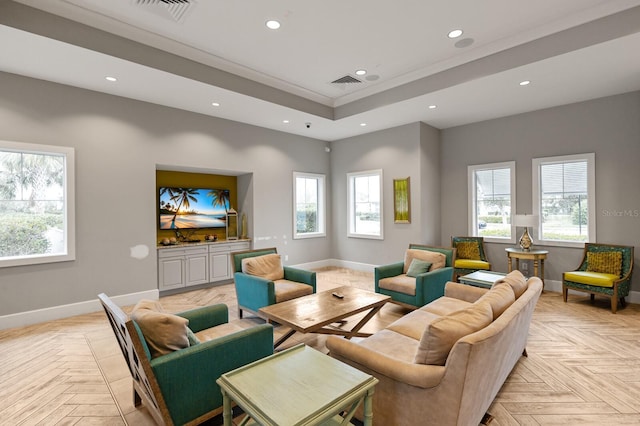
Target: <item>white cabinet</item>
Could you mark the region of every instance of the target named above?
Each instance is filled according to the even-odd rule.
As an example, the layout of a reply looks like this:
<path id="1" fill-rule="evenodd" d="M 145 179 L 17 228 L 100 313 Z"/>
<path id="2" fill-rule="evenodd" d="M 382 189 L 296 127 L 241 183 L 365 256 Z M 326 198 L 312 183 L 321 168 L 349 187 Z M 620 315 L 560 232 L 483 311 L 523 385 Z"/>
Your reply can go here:
<path id="1" fill-rule="evenodd" d="M 178 288 L 193 285 L 203 284 L 209 282 L 208 271 L 208 247 L 205 245 L 194 247 L 179 247 L 162 249 L 158 251 L 158 266 L 159 270 L 158 277 L 160 290 L 165 290 Z"/>
<path id="2" fill-rule="evenodd" d="M 235 241 L 231 242 L 216 242 L 199 244 L 192 246 L 186 246 L 158 247 L 158 287 L 160 291 L 178 289 L 191 286 L 227 280 L 233 278 L 233 273 L 230 261 L 230 253 L 250 249 L 250 241 Z"/>
<path id="3" fill-rule="evenodd" d="M 237 251 L 247 250 L 251 247 L 249 242 L 235 242 L 231 243 L 226 243 L 210 244 L 209 249 L 209 274 L 211 282 L 219 281 L 229 279 L 233 277 L 233 271 L 231 264 L 230 253 Z"/>

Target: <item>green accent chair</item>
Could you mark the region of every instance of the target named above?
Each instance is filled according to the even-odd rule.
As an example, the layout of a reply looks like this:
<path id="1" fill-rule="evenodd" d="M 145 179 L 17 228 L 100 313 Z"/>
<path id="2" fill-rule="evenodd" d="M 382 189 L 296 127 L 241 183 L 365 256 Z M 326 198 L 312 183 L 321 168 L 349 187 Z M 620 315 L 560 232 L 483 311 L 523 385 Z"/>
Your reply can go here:
<path id="1" fill-rule="evenodd" d="M 243 319 L 243 311 L 248 310 L 260 316 L 259 309 L 270 305 L 306 294 L 312 294 L 316 292 L 316 273 L 314 272 L 288 266 L 283 266 L 284 274 L 284 280 L 273 280 L 256 275 L 251 275 L 243 272 L 242 265 L 243 259 L 271 254 L 277 254 L 277 248 L 265 248 L 231 253 L 239 317 Z M 311 287 L 307 290 L 305 286 Z"/>
<path id="2" fill-rule="evenodd" d="M 589 293 L 592 303 L 596 294 L 611 298 L 611 312 L 616 314 L 619 302 L 622 307 L 626 305 L 625 297 L 629 295 L 634 261 L 634 246 L 628 246 L 594 243 L 585 243 L 582 262 L 576 270 L 563 273 L 563 299 L 566 304 L 569 289 Z"/>
<path id="3" fill-rule="evenodd" d="M 189 320 L 189 328 L 195 333 L 219 326 L 214 333 L 220 336 L 152 359 L 149 347 L 138 324 L 122 311 L 109 297 L 103 293 L 98 296 L 129 368 L 133 381 L 134 407 L 144 404 L 158 425 L 197 425 L 223 412 L 222 394 L 216 380 L 223 374 L 273 354 L 273 327 L 269 324 L 262 324 L 237 332 L 228 322 L 228 310 L 226 305 L 218 304 L 194 309 L 176 314 Z M 228 334 L 229 329 L 235 330 Z"/>
<path id="4" fill-rule="evenodd" d="M 454 281 L 457 281 L 459 276 L 466 275 L 481 270 L 491 270 L 491 264 L 488 260 L 485 249 L 483 237 L 459 236 L 455 236 L 451 238 L 451 246 L 457 250 L 457 254 L 454 266 Z"/>
<path id="5" fill-rule="evenodd" d="M 390 296 L 394 303 L 411 308 L 419 308 L 444 295 L 445 284 L 453 279 L 454 270 L 453 266 L 456 256 L 456 250 L 452 248 L 433 247 L 419 244 L 410 244 L 408 250 L 423 250 L 429 252 L 445 254 L 445 267 L 417 274 L 415 278 L 407 276 L 407 253 L 404 261 L 375 267 L 374 276 L 375 292 Z M 393 278 L 399 285 L 394 285 L 388 278 Z"/>

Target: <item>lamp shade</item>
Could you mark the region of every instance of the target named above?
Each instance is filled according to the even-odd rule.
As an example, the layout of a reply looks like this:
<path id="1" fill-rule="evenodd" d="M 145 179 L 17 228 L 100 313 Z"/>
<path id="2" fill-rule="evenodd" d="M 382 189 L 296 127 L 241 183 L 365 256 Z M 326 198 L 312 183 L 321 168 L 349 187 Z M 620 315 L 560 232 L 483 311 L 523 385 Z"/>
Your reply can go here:
<path id="1" fill-rule="evenodd" d="M 521 214 L 513 216 L 513 225 L 520 227 L 533 227 L 537 226 L 538 222 L 538 216 L 534 215 Z"/>

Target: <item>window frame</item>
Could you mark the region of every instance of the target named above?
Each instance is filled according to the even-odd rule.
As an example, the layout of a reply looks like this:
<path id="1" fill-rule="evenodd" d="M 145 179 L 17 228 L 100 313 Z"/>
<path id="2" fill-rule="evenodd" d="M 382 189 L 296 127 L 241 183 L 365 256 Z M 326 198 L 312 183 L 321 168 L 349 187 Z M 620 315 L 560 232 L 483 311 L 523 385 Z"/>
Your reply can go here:
<path id="1" fill-rule="evenodd" d="M 72 261 L 76 259 L 75 240 L 75 153 L 74 148 L 70 147 L 47 145 L 0 140 L 0 150 L 25 154 L 48 155 L 63 156 L 64 180 L 63 184 L 64 208 L 64 240 L 66 244 L 64 253 L 28 255 L 0 258 L 0 268 L 18 266 L 33 265 L 50 263 Z"/>
<path id="2" fill-rule="evenodd" d="M 510 181 L 510 210 L 509 214 L 510 228 L 510 238 L 483 236 L 485 242 L 514 244 L 516 241 L 516 231 L 512 221 L 516 211 L 516 161 L 508 161 L 506 162 L 493 163 L 474 165 L 468 165 L 468 232 L 470 236 L 479 236 L 477 220 L 477 196 L 476 171 L 503 169 L 509 169 Z"/>
<path id="3" fill-rule="evenodd" d="M 585 153 L 559 156 L 536 158 L 532 159 L 532 196 L 533 214 L 537 215 L 538 219 L 538 224 L 533 230 L 534 242 L 538 244 L 547 246 L 570 247 L 582 248 L 585 242 L 596 242 L 596 219 L 595 168 L 595 153 Z M 541 194 L 540 167 L 545 164 L 580 162 L 587 161 L 587 198 L 588 236 L 587 241 L 548 240 L 542 239 L 541 226 L 541 222 L 543 217 L 541 209 Z"/>
<path id="4" fill-rule="evenodd" d="M 364 171 L 347 173 L 347 206 L 347 237 L 382 240 L 384 239 L 384 219 L 383 182 L 383 169 L 376 169 Z M 379 180 L 379 200 L 380 205 L 379 210 L 379 217 L 380 229 L 379 234 L 375 234 L 359 233 L 355 232 L 355 177 L 377 176 Z"/>
<path id="5" fill-rule="evenodd" d="M 293 239 L 301 239 L 326 237 L 326 175 L 321 174 L 302 172 L 293 172 Z M 297 208 L 298 202 L 297 198 L 298 178 L 312 179 L 316 181 L 317 185 L 317 213 L 318 231 L 312 232 L 299 233 L 297 229 Z"/>

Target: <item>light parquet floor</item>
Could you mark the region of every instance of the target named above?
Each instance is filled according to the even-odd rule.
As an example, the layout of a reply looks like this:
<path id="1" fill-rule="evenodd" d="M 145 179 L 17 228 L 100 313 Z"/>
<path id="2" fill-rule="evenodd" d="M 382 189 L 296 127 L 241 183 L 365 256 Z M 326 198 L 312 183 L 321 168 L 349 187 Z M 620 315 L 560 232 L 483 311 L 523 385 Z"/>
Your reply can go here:
<path id="1" fill-rule="evenodd" d="M 529 357 L 521 359 L 498 395 L 489 411 L 495 418 L 490 426 L 531 425 L 640 425 L 640 306 L 631 304 L 614 315 L 608 310 L 608 301 L 598 298 L 593 306 L 586 296 L 571 296 L 568 304 L 563 303 L 560 293 L 544 292 L 538 303 L 531 327 L 528 346 Z M 0 331 L 0 425 L 152 425 L 153 421 L 144 408 L 135 410 L 132 403 L 131 379 L 114 337 L 102 312 L 24 327 Z M 166 310 L 174 312 L 214 303 L 227 303 L 232 320 L 238 320 L 234 287 L 230 284 L 160 298 Z M 318 270 L 318 289 L 323 290 L 346 284 L 372 290 L 373 279 L 371 274 L 336 268 Z M 396 305 L 387 304 L 367 326 L 367 331 L 376 331 L 408 311 Z M 284 347 L 302 342 L 325 352 L 324 335 L 295 335 Z M 262 320 L 250 317 L 240 321 L 248 327 Z M 277 326 L 276 335 L 285 331 Z"/>

